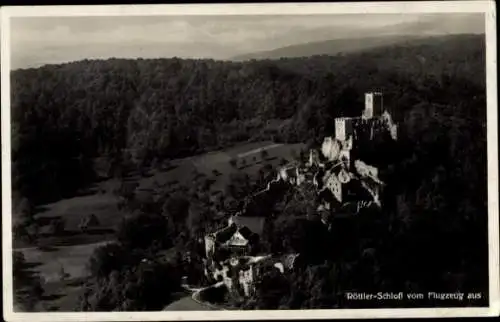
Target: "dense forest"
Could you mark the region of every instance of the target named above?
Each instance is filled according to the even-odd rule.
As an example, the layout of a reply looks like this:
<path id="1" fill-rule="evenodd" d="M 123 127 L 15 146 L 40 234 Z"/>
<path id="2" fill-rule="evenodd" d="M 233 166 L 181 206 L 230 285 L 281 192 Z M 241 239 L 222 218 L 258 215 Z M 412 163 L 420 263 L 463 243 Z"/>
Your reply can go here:
<path id="1" fill-rule="evenodd" d="M 279 142 L 304 142 L 316 144 L 333 131 L 333 117 L 359 115 L 364 103 L 364 91 L 379 90 L 384 93 L 384 101 L 399 124 L 399 141 L 391 150 L 393 154 L 372 152 L 381 159 L 381 176 L 387 184 L 383 211 L 377 216 L 361 216 L 357 224 L 336 222 L 332 234 L 319 233 L 317 224 L 302 224 L 300 217 L 308 206 L 304 200 L 288 208 L 289 215 L 277 216 L 271 236 L 287 236 L 290 240 L 286 247 L 269 238 L 269 249 L 312 253 L 326 243 L 343 245 L 342 249 L 333 248 L 320 256 L 311 255 L 307 267 L 289 276 L 266 276 L 258 286 L 258 297 L 243 306 L 250 308 L 320 308 L 344 305 L 339 292 L 347 290 L 411 291 L 428 290 L 469 290 L 487 295 L 487 213 L 485 47 L 484 36 L 461 35 L 434 38 L 344 55 L 240 62 L 172 59 L 84 61 L 12 72 L 12 131 L 13 189 L 35 205 L 71 195 L 97 178 L 95 160 L 100 156 L 110 164 L 108 176 L 121 176 L 127 167 L 144 167 L 154 162 L 226 147 L 244 141 L 269 139 Z M 126 278 L 136 279 L 134 270 L 112 275 L 112 267 L 105 270 L 107 290 L 99 296 L 104 299 Z M 126 236 L 137 236 L 132 223 L 126 230 Z M 149 308 L 146 302 L 127 307 L 137 309 Z M 97 309 L 108 310 L 115 304 L 101 304 Z M 122 246 L 129 243 L 129 237 L 118 239 Z M 173 244 L 179 230 L 171 231 Z"/>
<path id="2" fill-rule="evenodd" d="M 178 59 L 82 61 L 60 65 L 49 65 L 36 69 L 12 71 L 12 135 L 13 187 L 34 203 L 46 202 L 72 193 L 93 177 L 93 157 L 104 156 L 112 165 L 112 174 L 118 174 L 122 165 L 132 162 L 143 166 L 156 158 L 172 158 L 227 146 L 245 140 L 269 139 L 291 142 L 320 139 L 332 129 L 332 118 L 342 114 L 355 115 L 363 108 L 363 92 L 377 88 L 384 92 L 386 105 L 392 107 L 401 119 L 417 105 L 430 103 L 451 106 L 470 104 L 483 107 L 485 81 L 484 72 L 484 40 L 479 36 L 451 36 L 432 39 L 422 44 L 386 47 L 363 53 L 335 57 L 327 56 L 236 63 L 219 61 Z M 480 120 L 485 118 L 484 109 L 463 107 L 468 116 Z"/>

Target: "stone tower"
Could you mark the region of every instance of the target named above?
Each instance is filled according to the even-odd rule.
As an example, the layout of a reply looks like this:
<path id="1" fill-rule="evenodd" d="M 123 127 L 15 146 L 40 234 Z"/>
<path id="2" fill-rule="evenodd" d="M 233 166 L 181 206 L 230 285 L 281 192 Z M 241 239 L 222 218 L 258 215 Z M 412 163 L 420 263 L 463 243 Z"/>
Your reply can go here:
<path id="1" fill-rule="evenodd" d="M 364 118 L 370 119 L 376 117 L 374 118 L 379 117 L 382 115 L 383 111 L 383 98 L 382 93 L 378 92 L 367 92 L 369 93 L 365 93 L 365 109 L 363 113 Z"/>

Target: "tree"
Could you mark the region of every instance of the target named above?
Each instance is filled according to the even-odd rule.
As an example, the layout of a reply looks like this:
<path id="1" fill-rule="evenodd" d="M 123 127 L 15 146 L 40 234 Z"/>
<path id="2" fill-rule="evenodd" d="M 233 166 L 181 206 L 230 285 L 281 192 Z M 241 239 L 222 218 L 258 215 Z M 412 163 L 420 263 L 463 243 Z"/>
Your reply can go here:
<path id="1" fill-rule="evenodd" d="M 234 173 L 230 175 L 230 183 L 226 187 L 226 194 L 238 200 L 247 196 L 250 192 L 252 187 L 249 175 L 245 173 Z"/>
<path id="2" fill-rule="evenodd" d="M 123 180 L 120 187 L 117 192 L 119 196 L 123 197 L 127 201 L 132 199 L 135 195 L 136 189 L 138 185 L 136 182 L 124 181 Z"/>
<path id="3" fill-rule="evenodd" d="M 20 221 L 13 223 L 13 233 L 15 240 L 24 241 L 30 243 L 31 243 L 35 242 L 38 237 L 39 230 L 39 226 L 36 221 L 30 224 L 29 224 L 25 222 L 18 222 Z"/>
<path id="4" fill-rule="evenodd" d="M 86 290 L 80 300 L 80 307 L 86 311 L 146 311 L 161 310 L 173 299 L 172 294 L 180 289 L 180 272 L 172 265 L 152 260 L 144 260 L 133 267 L 127 266 L 122 266 L 120 270 L 116 270 L 105 277 L 96 281 L 90 282 L 86 285 Z"/>
<path id="5" fill-rule="evenodd" d="M 169 227 L 169 234 L 172 238 L 179 235 L 186 227 L 186 220 L 189 213 L 190 201 L 186 198 L 184 193 L 177 192 L 170 196 L 164 203 L 162 207 L 162 215 L 166 220 Z"/>
<path id="6" fill-rule="evenodd" d="M 81 220 L 79 227 L 83 232 L 87 231 L 88 228 L 95 228 L 99 226 L 101 224 L 100 223 L 96 215 L 92 213 L 93 214 L 88 215 Z"/>
<path id="7" fill-rule="evenodd" d="M 32 203 L 25 197 L 22 197 L 17 204 L 15 202 L 14 211 L 16 215 L 15 217 L 20 218 L 20 220 L 26 223 L 30 224 L 35 219 L 33 218 L 34 212 L 34 207 Z M 15 199 L 12 200 L 15 201 Z"/>
<path id="8" fill-rule="evenodd" d="M 235 168 L 237 167 L 237 159 L 233 158 L 229 160 L 229 162 L 232 167 Z"/>
<path id="9" fill-rule="evenodd" d="M 44 291 L 40 277 L 31 270 L 30 270 L 23 253 L 21 252 L 14 252 L 13 257 L 13 282 L 15 311 L 30 311 L 34 310 L 36 305 L 40 300 Z"/>
<path id="10" fill-rule="evenodd" d="M 254 298 L 256 301 L 256 305 L 258 309 L 270 310 L 274 309 L 278 309 L 281 303 L 285 301 L 286 297 L 288 296 L 290 285 L 284 276 L 275 268 L 271 268 L 266 270 L 262 277 L 256 282 L 256 292 Z"/>
<path id="11" fill-rule="evenodd" d="M 117 231 L 117 240 L 129 249 L 140 248 L 144 249 L 155 245 L 155 241 L 160 245 L 168 245 L 170 241 L 168 238 L 169 234 L 166 218 L 160 215 L 152 214 L 137 213 L 123 220 L 123 221 Z"/>
<path id="12" fill-rule="evenodd" d="M 90 259 L 88 268 L 91 275 L 98 278 L 104 278 L 110 275 L 114 271 L 118 271 L 122 269 L 126 265 L 130 264 L 130 259 L 129 254 L 124 247 L 117 243 L 111 243 L 101 246 L 95 249 Z"/>
<path id="13" fill-rule="evenodd" d="M 301 149 L 300 151 L 299 158 L 300 162 L 306 162 L 306 161 L 308 157 L 308 155 L 305 149 Z"/>
<path id="14" fill-rule="evenodd" d="M 65 271 L 67 270 L 65 270 L 63 265 L 60 265 L 60 269 L 59 274 L 60 281 L 65 282 L 70 275 Z"/>
<path id="15" fill-rule="evenodd" d="M 63 218 L 59 217 L 51 220 L 50 225 L 50 230 L 52 234 L 57 235 L 62 234 L 65 230 L 65 222 Z"/>

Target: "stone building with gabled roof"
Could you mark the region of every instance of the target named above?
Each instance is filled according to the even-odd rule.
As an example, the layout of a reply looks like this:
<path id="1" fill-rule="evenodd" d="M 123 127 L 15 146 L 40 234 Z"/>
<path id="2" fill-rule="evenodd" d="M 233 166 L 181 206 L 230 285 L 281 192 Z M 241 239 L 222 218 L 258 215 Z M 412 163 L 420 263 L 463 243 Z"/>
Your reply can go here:
<path id="1" fill-rule="evenodd" d="M 237 254 L 241 255 L 251 253 L 253 246 L 257 245 L 259 240 L 259 236 L 263 234 L 265 222 L 265 217 L 257 216 L 231 216 L 228 221 L 228 226 L 205 236 L 205 250 L 207 258 L 212 258 L 217 250 L 218 249 L 223 248 L 228 251 L 228 254 Z"/>
<path id="2" fill-rule="evenodd" d="M 231 216 L 228 221 L 228 226 L 213 233 L 209 234 L 205 237 L 205 244 L 206 248 L 205 273 L 207 277 L 223 281 L 229 291 L 233 294 L 238 292 L 239 287 L 243 293 L 242 296 L 249 296 L 253 292 L 256 275 L 255 264 L 265 259 L 270 256 L 249 256 L 252 252 L 252 247 L 258 244 L 260 235 L 264 232 L 265 218 L 257 216 Z M 221 251 L 225 252 L 226 256 L 217 256 Z"/>

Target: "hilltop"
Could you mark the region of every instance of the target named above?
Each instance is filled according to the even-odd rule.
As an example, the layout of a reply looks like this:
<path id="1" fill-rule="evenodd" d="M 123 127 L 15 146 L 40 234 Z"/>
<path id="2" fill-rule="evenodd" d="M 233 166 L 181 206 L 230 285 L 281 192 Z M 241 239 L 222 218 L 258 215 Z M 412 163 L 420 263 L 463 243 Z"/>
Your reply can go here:
<path id="1" fill-rule="evenodd" d="M 453 42 L 466 40 L 479 37 L 478 35 L 453 35 L 439 36 L 417 35 L 387 35 L 385 36 L 375 36 L 355 38 L 346 38 L 323 41 L 304 43 L 278 48 L 271 50 L 247 54 L 234 57 L 232 60 L 237 61 L 272 59 L 308 57 L 318 55 L 328 55 L 333 56 L 373 50 L 372 49 L 397 45 L 398 46 L 407 46 L 412 47 L 426 44 L 431 45 L 441 42 Z"/>
<path id="2" fill-rule="evenodd" d="M 271 50 L 247 54 L 234 57 L 232 60 L 239 61 L 252 60 L 289 58 L 306 57 L 317 55 L 332 55 L 345 54 L 373 49 L 374 48 L 397 44 L 402 44 L 411 39 L 423 38 L 419 36 L 395 35 L 397 36 L 388 36 L 353 38 L 338 39 L 314 42 L 292 45 Z"/>

